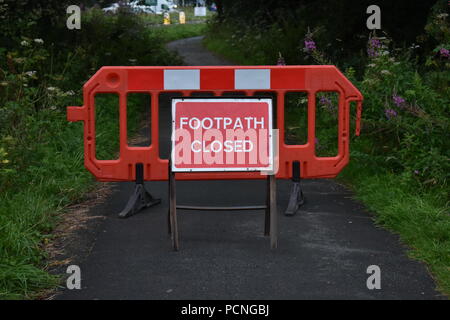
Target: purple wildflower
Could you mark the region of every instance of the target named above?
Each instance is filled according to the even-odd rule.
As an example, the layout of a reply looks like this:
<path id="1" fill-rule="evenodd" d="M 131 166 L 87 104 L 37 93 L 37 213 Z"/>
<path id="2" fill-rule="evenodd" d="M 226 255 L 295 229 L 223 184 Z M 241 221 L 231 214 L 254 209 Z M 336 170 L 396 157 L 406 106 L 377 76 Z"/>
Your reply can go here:
<path id="1" fill-rule="evenodd" d="M 392 119 L 393 118 L 397 117 L 397 112 L 395 110 L 391 109 L 386 109 L 385 112 L 385 114 L 388 120 Z"/>
<path id="2" fill-rule="evenodd" d="M 395 105 L 398 107 L 402 107 L 405 103 L 406 102 L 405 99 L 400 96 L 396 95 L 395 93 L 392 97 L 393 100 Z"/>
<path id="3" fill-rule="evenodd" d="M 320 99 L 320 104 L 325 105 L 329 105 L 331 104 L 331 100 L 329 98 L 322 96 Z"/>
<path id="4" fill-rule="evenodd" d="M 332 100 L 324 96 L 322 96 L 319 101 L 320 105 L 321 105 L 330 113 L 335 113 L 336 109 L 332 102 Z"/>
<path id="5" fill-rule="evenodd" d="M 417 175 L 420 173 L 419 170 L 414 170 L 414 173 Z"/>
<path id="6" fill-rule="evenodd" d="M 382 45 L 379 39 L 373 38 L 371 38 L 368 43 L 367 53 L 370 58 L 374 58 L 379 56 L 379 51 L 382 47 Z"/>
<path id="7" fill-rule="evenodd" d="M 442 58 L 446 58 L 449 59 L 450 57 L 450 50 L 443 48 L 441 48 L 439 52 Z"/>
<path id="8" fill-rule="evenodd" d="M 367 53 L 370 58 L 373 58 L 378 56 L 377 52 L 373 49 L 372 48 L 368 48 Z"/>
<path id="9" fill-rule="evenodd" d="M 305 47 L 305 49 L 309 52 L 316 50 L 316 46 L 315 42 L 311 39 L 307 39 L 304 41 Z"/>
<path id="10" fill-rule="evenodd" d="M 369 46 L 373 48 L 381 48 L 381 44 L 380 40 L 375 38 L 371 38 L 369 42 Z"/>

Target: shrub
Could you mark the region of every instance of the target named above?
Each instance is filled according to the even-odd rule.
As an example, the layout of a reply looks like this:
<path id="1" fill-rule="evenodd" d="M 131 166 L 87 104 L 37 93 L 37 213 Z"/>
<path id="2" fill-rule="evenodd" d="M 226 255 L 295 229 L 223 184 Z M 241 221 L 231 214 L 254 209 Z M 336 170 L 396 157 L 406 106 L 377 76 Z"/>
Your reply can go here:
<path id="1" fill-rule="evenodd" d="M 81 88 L 84 82 L 103 65 L 156 65 L 179 64 L 181 60 L 164 49 L 164 39 L 152 29 L 145 27 L 141 19 L 125 13 L 107 17 L 99 10 L 93 9 L 83 13 L 82 30 L 68 31 L 64 24 L 53 32 L 58 38 L 38 33 L 40 28 L 25 28 L 22 34 L 11 34 L 7 46 L 0 48 L 0 298 L 11 298 L 30 297 L 39 289 L 54 285 L 57 279 L 46 272 L 44 263 L 45 253 L 42 249 L 42 244 L 51 238 L 51 231 L 62 208 L 81 197 L 93 184 L 93 179 L 83 167 L 83 132 L 81 123 L 68 123 L 66 119 L 66 105 L 82 105 Z M 107 139 L 99 148 L 99 154 L 111 154 L 117 150 L 117 139 Z M 102 109 L 102 119 L 113 119 L 118 106 L 107 100 Z M 110 137 L 114 128 L 105 121 L 98 124 L 98 131 Z M 128 117 L 135 120 L 138 116 L 136 111 Z M 40 16 L 34 20 L 27 16 L 33 22 L 40 23 Z M 137 128 L 129 125 L 130 132 Z M 140 108 L 128 108 L 135 111 Z"/>

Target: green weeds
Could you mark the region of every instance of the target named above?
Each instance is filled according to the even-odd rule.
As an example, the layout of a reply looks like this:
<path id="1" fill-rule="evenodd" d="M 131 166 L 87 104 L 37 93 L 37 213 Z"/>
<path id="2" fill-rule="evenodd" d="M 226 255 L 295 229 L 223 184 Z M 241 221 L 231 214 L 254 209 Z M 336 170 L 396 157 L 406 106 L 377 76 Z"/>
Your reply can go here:
<path id="1" fill-rule="evenodd" d="M 55 286 L 60 280 L 47 272 L 46 254 L 42 246 L 53 239 L 52 231 L 68 205 L 82 200 L 84 194 L 95 187 L 94 180 L 84 167 L 83 130 L 81 122 L 71 123 L 66 121 L 66 106 L 82 106 L 82 84 L 103 65 L 178 65 L 181 61 L 177 56 L 166 51 L 164 45 L 168 39 L 185 36 L 182 26 L 168 33 L 160 32 L 158 28 L 149 27 L 140 19 L 132 15 L 105 16 L 100 10 L 93 9 L 83 13 L 82 29 L 78 31 L 68 31 L 63 23 L 61 29 L 53 30 L 54 38 L 38 29 L 28 28 L 25 34 L 13 35 L 13 29 L 9 30 L 11 37 L 7 47 L 0 47 L 0 299 L 34 298 L 40 290 Z M 117 156 L 118 147 L 117 98 L 100 97 L 98 113 L 102 121 L 97 122 L 97 137 L 102 141 L 97 145 L 99 158 L 109 158 Z M 136 132 L 144 100 L 135 97 L 128 100 L 128 131 L 131 136 Z M 201 26 L 195 26 L 194 30 L 201 30 Z"/>

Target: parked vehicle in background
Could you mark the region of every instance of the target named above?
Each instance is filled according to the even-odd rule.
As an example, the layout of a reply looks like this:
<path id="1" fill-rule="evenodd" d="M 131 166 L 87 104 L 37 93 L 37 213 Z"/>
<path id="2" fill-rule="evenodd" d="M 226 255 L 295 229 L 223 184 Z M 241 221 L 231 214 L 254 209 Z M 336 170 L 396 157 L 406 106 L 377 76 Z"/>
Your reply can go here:
<path id="1" fill-rule="evenodd" d="M 126 10 L 132 13 L 136 13 L 137 14 L 142 13 L 149 14 L 153 14 L 157 13 L 160 14 L 164 11 L 164 7 L 168 9 L 165 11 L 173 11 L 176 6 L 171 1 L 163 0 L 146 1 L 142 0 L 138 0 L 129 2 L 120 1 L 102 9 L 104 13 L 112 14 L 116 14 L 118 10 Z"/>
<path id="2" fill-rule="evenodd" d="M 172 12 L 176 11 L 177 7 L 177 5 L 171 0 L 145 0 L 146 5 L 151 7 L 153 11 L 157 14 L 161 14 L 164 12 Z"/>
<path id="3" fill-rule="evenodd" d="M 151 14 L 155 13 L 154 9 L 151 6 L 143 4 L 141 3 L 145 3 L 142 1 L 134 1 L 129 3 L 130 8 L 133 13 L 144 13 Z"/>
<path id="4" fill-rule="evenodd" d="M 114 3 L 109 6 L 104 8 L 102 8 L 102 11 L 106 13 L 113 14 L 117 13 L 118 8 L 119 10 L 120 4 L 118 3 Z"/>

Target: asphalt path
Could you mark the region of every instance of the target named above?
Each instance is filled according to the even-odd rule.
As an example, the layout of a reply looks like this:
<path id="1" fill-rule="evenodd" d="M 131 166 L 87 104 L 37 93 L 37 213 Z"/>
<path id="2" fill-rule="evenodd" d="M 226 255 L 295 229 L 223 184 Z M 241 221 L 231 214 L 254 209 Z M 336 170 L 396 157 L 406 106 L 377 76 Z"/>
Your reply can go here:
<path id="1" fill-rule="evenodd" d="M 82 278 L 80 290 L 61 289 L 56 299 L 439 299 L 443 297 L 435 290 L 435 284 L 424 264 L 409 258 L 407 254 L 408 248 L 399 242 L 399 237 L 375 225 L 372 214 L 354 199 L 350 191 L 333 180 L 304 180 L 302 184 L 307 201 L 298 214 L 288 218 L 282 214 L 287 206 L 291 181 L 279 180 L 277 184 L 279 231 L 278 249 L 271 251 L 268 238 L 264 236 L 264 211 L 209 212 L 183 211 L 178 214 L 181 247 L 179 252 L 172 251 L 167 227 L 168 192 L 167 182 L 147 182 L 146 186 L 154 196 L 162 199 L 162 203 L 127 219 L 118 219 L 117 215 L 124 206 L 133 190 L 133 183 L 111 183 L 113 191 L 104 201 L 90 208 L 91 215 L 105 218 L 81 232 L 82 245 L 90 248 L 70 263 L 80 265 Z M 177 181 L 177 195 L 179 203 L 197 205 L 238 205 L 265 204 L 265 181 Z M 171 50 L 178 51 L 187 65 L 230 65 L 225 60 L 213 55 L 201 46 L 201 36 L 172 42 L 168 46 Z M 168 155 L 169 101 L 166 96 L 162 101 L 161 127 L 163 144 L 161 150 L 164 157 Z M 369 276 L 366 269 L 372 265 L 379 266 L 381 273 L 381 289 L 368 289 L 366 282 Z"/>

